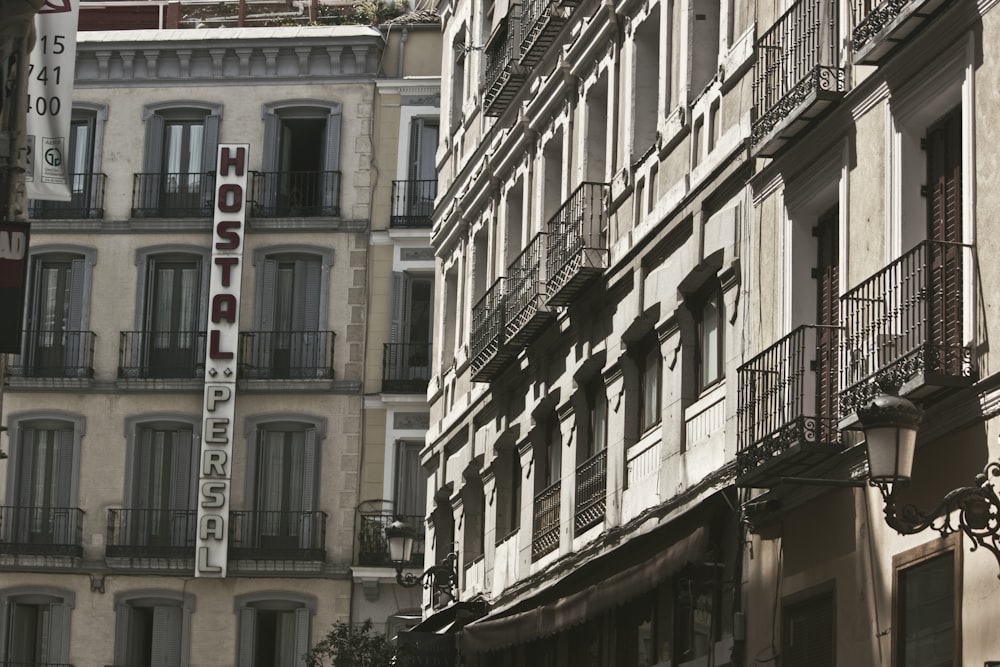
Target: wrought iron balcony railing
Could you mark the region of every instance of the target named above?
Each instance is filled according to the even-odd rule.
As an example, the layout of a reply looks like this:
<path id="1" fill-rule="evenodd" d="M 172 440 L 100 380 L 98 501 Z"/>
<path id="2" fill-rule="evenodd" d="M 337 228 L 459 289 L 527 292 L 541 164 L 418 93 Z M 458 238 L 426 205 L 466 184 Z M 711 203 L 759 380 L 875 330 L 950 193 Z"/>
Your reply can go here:
<path id="1" fill-rule="evenodd" d="M 197 527 L 197 510 L 109 509 L 106 538 L 106 557 L 186 559 L 194 559 Z"/>
<path id="2" fill-rule="evenodd" d="M 547 279 L 548 303 L 553 306 L 561 306 L 570 304 L 590 280 L 599 275 L 606 269 L 608 260 L 607 236 L 609 184 L 585 182 L 578 187 L 548 223 Z"/>
<path id="3" fill-rule="evenodd" d="M 903 43 L 924 24 L 935 16 L 936 12 L 946 4 L 946 0 L 853 0 L 853 14 L 855 25 L 851 40 L 855 64 L 879 64 L 890 52 Z"/>
<path id="4" fill-rule="evenodd" d="M 843 96 L 846 89 L 846 71 L 838 66 L 838 50 L 837 27 L 838 5 L 836 0 L 799 0 L 757 41 L 757 57 L 754 64 L 752 125 L 751 136 L 754 152 L 759 155 L 772 155 L 816 118 L 818 113 Z"/>
<path id="5" fill-rule="evenodd" d="M 37 506 L 1 506 L 0 511 L 0 554 L 22 555 L 58 556 L 82 557 L 82 519 L 84 512 L 77 508 Z"/>
<path id="6" fill-rule="evenodd" d="M 74 665 L 70 663 L 61 663 L 28 661 L 6 660 L 0 660 L 0 667 L 74 667 Z"/>
<path id="7" fill-rule="evenodd" d="M 902 393 L 919 397 L 942 387 L 964 386 L 973 382 L 975 373 L 966 325 L 968 307 L 965 280 L 974 274 L 973 246 L 939 241 L 924 241 L 841 297 L 841 320 L 844 324 L 843 350 L 841 354 L 841 418 L 847 419 L 880 392 L 880 383 L 900 387 Z"/>
<path id="8" fill-rule="evenodd" d="M 205 347 L 206 335 L 205 331 L 131 331 L 120 333 L 120 341 L 118 375 L 119 379 L 195 379 L 204 377 L 206 349 Z"/>
<path id="9" fill-rule="evenodd" d="M 392 184 L 392 208 L 390 218 L 390 228 L 430 228 L 432 215 L 437 193 L 437 180 L 394 180 Z"/>
<path id="10" fill-rule="evenodd" d="M 339 206 L 339 197 L 341 173 L 337 171 L 277 171 L 275 172 L 251 172 L 251 189 L 250 198 L 253 203 L 251 213 L 255 217 L 267 218 L 282 217 L 335 217 L 340 215 Z"/>
<path id="11" fill-rule="evenodd" d="M 559 542 L 560 512 L 560 494 L 561 482 L 557 481 L 537 494 L 534 500 L 534 518 L 532 546 L 532 560 L 536 560 L 558 548 Z"/>
<path id="12" fill-rule="evenodd" d="M 574 527 L 577 535 L 604 520 L 606 508 L 607 450 L 602 450 L 579 465 L 576 471 L 576 513 Z"/>
<path id="13" fill-rule="evenodd" d="M 801 476 L 816 464 L 839 452 L 842 448 L 837 405 L 837 362 L 840 328 L 828 326 L 807 325 L 799 327 L 738 369 L 738 430 L 737 481 L 742 486 L 767 486 L 781 476 Z"/>
<path id="14" fill-rule="evenodd" d="M 8 357 L 7 373 L 8 377 L 33 378 L 93 378 L 94 374 L 93 362 L 95 333 L 87 331 L 49 331 L 27 330 L 22 333 L 22 353 Z"/>
<path id="15" fill-rule="evenodd" d="M 362 566 L 381 567 L 395 567 L 389 559 L 388 550 L 385 534 L 385 528 L 392 524 L 399 517 L 415 530 L 415 536 L 411 555 L 410 566 L 422 569 L 424 561 L 424 538 L 425 534 L 424 517 L 419 515 L 397 515 L 389 511 L 360 511 L 359 543 L 358 564 Z"/>
<path id="16" fill-rule="evenodd" d="M 258 331 L 239 333 L 238 375 L 242 379 L 328 379 L 333 377 L 333 361 L 335 333 L 331 331 L 307 331 L 267 332 Z"/>
<path id="17" fill-rule="evenodd" d="M 213 172 L 205 173 L 138 173 L 134 175 L 131 216 L 135 218 L 152 217 L 188 218 L 197 217 L 210 217 L 213 213 L 215 177 Z"/>
<path id="18" fill-rule="evenodd" d="M 325 536 L 327 515 L 320 511 L 232 511 L 230 517 L 229 557 L 235 560 L 298 560 L 325 561 Z"/>
<path id="19" fill-rule="evenodd" d="M 518 348 L 525 346 L 537 337 L 547 323 L 554 319 L 556 313 L 546 306 L 546 273 L 545 254 L 547 243 L 547 233 L 539 232 L 528 244 L 509 266 L 507 270 L 506 323 L 506 341 L 508 345 Z"/>
<path id="20" fill-rule="evenodd" d="M 524 0 L 522 4 L 522 14 L 521 18 L 522 32 L 520 47 L 522 65 L 533 66 L 539 62 L 579 3 L 574 0 Z"/>
<path id="21" fill-rule="evenodd" d="M 521 39 L 521 4 L 515 4 L 510 7 L 507 16 L 502 18 L 485 49 L 484 95 L 483 100 L 484 114 L 488 116 L 499 116 L 506 110 L 526 77 L 526 69 L 519 64 Z"/>
<path id="22" fill-rule="evenodd" d="M 425 393 L 429 382 L 432 347 L 430 343 L 385 343 L 384 348 L 382 382 L 382 392 L 387 393 Z"/>
<path id="23" fill-rule="evenodd" d="M 80 173 L 70 175 L 70 201 L 29 200 L 29 215 L 31 219 L 101 219 L 104 215 L 104 196 L 106 175 L 102 173 Z"/>
<path id="24" fill-rule="evenodd" d="M 514 356 L 506 342 L 506 279 L 502 277 L 496 280 L 483 296 L 473 307 L 470 340 L 470 350 L 472 377 L 473 381 L 488 382 L 498 375 L 508 360 Z"/>

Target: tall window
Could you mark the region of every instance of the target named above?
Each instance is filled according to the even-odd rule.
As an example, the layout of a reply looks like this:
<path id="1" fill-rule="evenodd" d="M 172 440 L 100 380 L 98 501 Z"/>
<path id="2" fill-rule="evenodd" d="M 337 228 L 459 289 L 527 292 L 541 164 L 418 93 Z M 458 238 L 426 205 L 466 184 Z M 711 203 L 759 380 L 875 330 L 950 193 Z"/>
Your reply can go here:
<path id="1" fill-rule="evenodd" d="M 315 509 L 317 484 L 317 432 L 315 428 L 293 423 L 273 423 L 263 425 L 258 431 L 253 484 L 249 498 L 253 499 L 257 514 L 255 523 L 259 545 L 264 548 L 291 548 L 307 546 L 311 536 L 301 529 L 311 524 L 303 517 Z"/>
<path id="2" fill-rule="evenodd" d="M 547 418 L 545 424 L 544 458 L 545 464 L 542 477 L 543 488 L 546 488 L 559 481 L 561 476 L 561 467 L 562 445 L 560 423 L 557 415 L 553 412 Z"/>
<path id="3" fill-rule="evenodd" d="M 608 404 L 606 391 L 602 376 L 598 376 L 589 382 L 586 387 L 587 415 L 588 424 L 585 457 L 588 459 L 603 451 L 607 445 L 607 412 Z"/>
<path id="4" fill-rule="evenodd" d="M 188 424 L 164 422 L 143 424 L 137 426 L 133 454 L 130 507 L 132 517 L 130 523 L 132 544 L 138 545 L 183 547 L 193 545 L 195 522 L 193 514 L 197 471 L 197 459 L 192 427 Z"/>
<path id="5" fill-rule="evenodd" d="M 200 332 L 201 290 L 202 261 L 198 257 L 175 255 L 152 256 L 148 261 L 147 294 L 145 310 L 146 349 L 150 377 L 193 377 L 196 366 L 203 362 L 204 354 Z"/>
<path id="6" fill-rule="evenodd" d="M 221 108 L 211 105 L 177 107 L 167 104 L 148 106 L 145 111 L 146 130 L 143 163 L 143 173 L 138 181 L 133 203 L 135 214 L 142 216 L 171 216 L 184 217 L 208 215 L 211 209 L 213 181 L 210 174 L 214 169 Z"/>
<path id="7" fill-rule="evenodd" d="M 522 482 L 522 469 L 517 448 L 512 446 L 499 451 L 498 456 L 496 478 L 497 482 L 496 525 L 496 539 L 498 543 L 506 538 L 519 529 L 520 525 Z"/>
<path id="8" fill-rule="evenodd" d="M 659 93 L 661 62 L 660 46 L 661 42 L 659 20 L 659 5 L 642 22 L 636 29 L 633 44 L 633 75 L 631 100 L 644 100 L 643 104 L 631 104 L 631 111 L 633 115 L 632 142 L 632 157 L 633 161 L 643 156 L 656 143 L 659 112 Z"/>
<path id="9" fill-rule="evenodd" d="M 452 53 L 456 55 L 452 66 L 451 79 L 451 90 L 450 127 L 452 132 L 456 131 L 461 123 L 463 114 L 463 107 L 465 100 L 466 58 L 467 54 L 465 49 L 467 40 L 466 30 L 464 26 L 457 34 L 453 43 Z"/>
<path id="10" fill-rule="evenodd" d="M 84 372 L 84 365 L 89 363 L 86 355 L 88 340 L 83 330 L 86 261 L 83 257 L 62 253 L 34 256 L 31 263 L 31 290 L 26 313 L 27 334 L 24 338 L 22 360 L 33 376 L 65 376 Z"/>
<path id="11" fill-rule="evenodd" d="M 703 391 L 721 380 L 724 375 L 724 305 L 721 287 L 717 280 L 712 280 L 692 299 L 691 306 L 697 325 L 696 357 L 698 384 L 699 391 Z"/>
<path id="12" fill-rule="evenodd" d="M 782 642 L 783 663 L 791 665 L 807 665 L 817 667 L 833 667 L 836 662 L 836 651 L 834 592 L 832 590 L 785 606 L 783 613 Z"/>
<path id="13" fill-rule="evenodd" d="M 960 606 L 957 595 L 955 551 L 949 551 L 917 562 L 907 567 L 896 567 L 896 620 L 894 627 L 896 659 L 893 663 L 903 667 L 955 667 L 959 666 L 960 630 L 957 620 Z"/>
<path id="14" fill-rule="evenodd" d="M 312 610 L 302 603 L 282 600 L 265 600 L 247 603 L 239 608 L 239 638 L 237 667 L 305 667 L 304 656 L 310 648 L 311 621 Z"/>
<path id="15" fill-rule="evenodd" d="M 271 377 L 300 377 L 314 375 L 324 368 L 327 355 L 327 339 L 319 334 L 321 316 L 323 264 L 319 256 L 301 254 L 276 254 L 264 258 L 261 268 L 262 275 L 258 317 L 258 332 L 250 366 L 269 372 Z"/>
<path id="16" fill-rule="evenodd" d="M 7 610 L 0 629 L 0 661 L 9 665 L 29 665 L 64 664 L 68 662 L 69 633 L 70 614 L 73 604 L 72 595 L 64 596 L 54 594 L 46 589 L 42 592 L 15 590 L 0 595 L 0 608 Z"/>
<path id="17" fill-rule="evenodd" d="M 417 379 L 429 377 L 430 346 L 432 337 L 432 319 L 433 277 L 403 272 L 394 272 L 392 276 L 391 299 L 391 316 L 389 342 L 395 346 L 390 350 L 390 362 L 394 362 L 394 371 L 401 373 L 404 379 Z"/>
<path id="18" fill-rule="evenodd" d="M 662 357 L 657 336 L 651 332 L 645 336 L 636 349 L 635 358 L 639 373 L 639 402 L 638 400 L 640 434 L 660 423 L 661 417 L 662 393 Z"/>
<path id="19" fill-rule="evenodd" d="M 424 443 L 409 441 L 401 441 L 396 445 L 395 484 L 394 509 L 395 513 L 411 517 L 420 517 L 419 525 L 423 526 L 423 520 L 426 510 L 426 476 L 420 463 L 419 454 Z"/>
<path id="20" fill-rule="evenodd" d="M 13 500 L 5 513 L 3 531 L 6 541 L 24 544 L 75 544 L 76 517 L 71 508 L 75 450 L 74 424 L 55 421 L 37 421 L 23 424 L 19 427 L 14 461 L 15 469 Z"/>
<path id="21" fill-rule="evenodd" d="M 182 637 L 186 623 L 186 611 L 180 600 L 153 598 L 135 598 L 117 603 L 115 639 L 115 664 L 133 667 L 180 667 L 187 664 L 187 657 L 184 653 Z"/>

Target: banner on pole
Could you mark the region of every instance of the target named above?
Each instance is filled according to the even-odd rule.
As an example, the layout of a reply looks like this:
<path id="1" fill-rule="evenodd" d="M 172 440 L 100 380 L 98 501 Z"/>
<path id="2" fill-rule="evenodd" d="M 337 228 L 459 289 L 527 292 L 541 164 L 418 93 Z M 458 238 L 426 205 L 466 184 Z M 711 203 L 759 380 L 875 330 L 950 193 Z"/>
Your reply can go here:
<path id="1" fill-rule="evenodd" d="M 28 70 L 27 139 L 26 190 L 28 198 L 40 200 L 69 201 L 71 196 L 70 136 L 79 0 L 48 0 L 35 16 L 37 39 L 29 58 Z"/>

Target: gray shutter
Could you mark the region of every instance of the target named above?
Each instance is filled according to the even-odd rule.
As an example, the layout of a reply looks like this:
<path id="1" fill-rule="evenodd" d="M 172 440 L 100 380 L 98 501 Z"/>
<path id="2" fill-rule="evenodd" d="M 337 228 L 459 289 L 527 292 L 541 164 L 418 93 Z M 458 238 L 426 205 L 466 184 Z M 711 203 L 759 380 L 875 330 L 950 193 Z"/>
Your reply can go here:
<path id="1" fill-rule="evenodd" d="M 265 172 L 278 171 L 278 151 L 280 132 L 280 119 L 274 112 L 265 112 L 263 119 L 264 121 L 264 141 L 262 159 L 262 167 Z"/>
<path id="2" fill-rule="evenodd" d="M 256 609 L 249 607 L 244 607 L 240 609 L 240 618 L 238 656 L 237 667 L 254 667 L 255 640 L 256 626 Z"/>
<path id="3" fill-rule="evenodd" d="M 171 481 L 170 510 L 188 510 L 192 505 L 193 496 L 192 471 L 192 456 L 193 433 L 186 429 L 179 429 L 174 432 L 172 454 L 172 461 L 173 477 Z"/>
<path id="4" fill-rule="evenodd" d="M 135 461 L 133 478 L 131 482 L 133 491 L 130 499 L 134 508 L 140 510 L 149 509 L 151 505 L 147 486 L 150 472 L 152 440 L 152 430 L 148 428 L 137 427 L 135 451 L 134 456 Z"/>
<path id="5" fill-rule="evenodd" d="M 311 613 L 309 609 L 303 607 L 295 610 L 295 656 L 294 667 L 305 667 L 306 663 L 306 656 L 310 647 L 310 619 Z"/>
<path id="6" fill-rule="evenodd" d="M 66 334 L 66 343 L 64 351 L 64 364 L 67 369 L 78 369 L 76 373 L 84 374 L 87 365 L 86 352 L 86 338 L 82 332 L 83 326 L 84 284 L 85 259 L 80 258 L 72 260 L 69 278 L 69 303 L 66 330 L 74 333 Z"/>
<path id="7" fill-rule="evenodd" d="M 320 327 L 319 317 L 322 276 L 322 263 L 317 260 L 309 260 L 304 263 L 304 300 L 305 308 L 304 331 L 318 331 Z"/>
<path id="8" fill-rule="evenodd" d="M 37 430 L 33 428 L 22 428 L 18 453 L 18 479 L 18 506 L 23 507 L 29 507 L 33 505 L 33 497 L 32 472 L 35 450 L 37 446 Z M 18 523 L 18 518 L 25 519 L 15 515 L 14 525 Z"/>
<path id="9" fill-rule="evenodd" d="M 278 265 L 277 261 L 270 259 L 264 259 L 262 269 L 261 292 L 259 302 L 259 331 L 274 331 L 274 307 L 276 278 Z"/>
<path id="10" fill-rule="evenodd" d="M 145 134 L 142 169 L 147 173 L 158 173 L 162 170 L 163 154 L 164 119 L 159 114 L 153 113 L 145 121 Z"/>
<path id="11" fill-rule="evenodd" d="M 13 621 L 12 617 L 9 615 L 13 613 L 14 606 L 11 602 L 9 597 L 3 597 L 0 601 L 0 661 L 11 660 L 8 638 L 8 630 Z"/>
<path id="12" fill-rule="evenodd" d="M 158 606 L 154 607 L 152 638 L 151 667 L 179 667 L 180 662 L 182 616 L 182 608 L 173 606 Z"/>
<path id="13" fill-rule="evenodd" d="M 301 491 L 301 509 L 299 538 L 300 548 L 307 549 L 313 547 L 313 533 L 317 520 L 313 514 L 316 503 L 316 477 L 317 443 L 318 439 L 316 429 L 307 429 L 304 436 L 302 482 Z"/>
<path id="14" fill-rule="evenodd" d="M 124 665 L 129 664 L 130 657 L 128 654 L 129 636 L 131 623 L 131 607 L 127 604 L 118 604 L 116 611 L 116 621 L 114 645 L 114 660 L 116 665 Z"/>
<path id="15" fill-rule="evenodd" d="M 56 432 L 57 453 L 56 488 L 53 497 L 53 505 L 58 508 L 68 508 L 54 513 L 54 535 L 65 544 L 79 544 L 77 532 L 78 525 L 76 513 L 70 510 L 74 501 L 72 494 L 74 430 L 63 429 Z M 54 662 L 66 662 L 64 659 Z"/>
<path id="16" fill-rule="evenodd" d="M 42 643 L 42 654 L 41 663 L 48 663 L 65 664 L 69 662 L 68 657 L 69 631 L 70 627 L 69 623 L 70 607 L 61 603 L 52 603 L 48 605 L 49 623 L 47 640 Z"/>
<path id="17" fill-rule="evenodd" d="M 324 171 L 331 172 L 340 172 L 340 152 L 342 116 L 339 105 L 328 115 L 326 131 L 326 149 Z M 340 192 L 343 188 L 341 177 L 336 175 L 325 179 L 323 190 L 323 207 L 339 215 Z"/>
<path id="18" fill-rule="evenodd" d="M 390 320 L 389 343 L 398 343 L 403 342 L 403 325 L 406 301 L 405 296 L 405 288 L 406 280 L 404 272 L 393 272 L 391 279 L 390 308 Z"/>
<path id="19" fill-rule="evenodd" d="M 205 116 L 204 123 L 202 154 L 202 159 L 203 171 L 215 172 L 218 148 L 220 120 L 220 115 L 209 114 Z M 206 192 L 211 191 L 206 187 Z"/>

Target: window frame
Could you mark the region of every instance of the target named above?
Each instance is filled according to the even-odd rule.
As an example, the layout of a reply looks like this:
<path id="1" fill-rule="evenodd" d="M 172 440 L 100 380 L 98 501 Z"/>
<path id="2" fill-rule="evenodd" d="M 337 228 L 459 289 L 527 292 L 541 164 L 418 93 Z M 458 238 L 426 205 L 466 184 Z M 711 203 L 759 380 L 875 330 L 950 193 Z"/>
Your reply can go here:
<path id="1" fill-rule="evenodd" d="M 725 332 L 726 318 L 725 296 L 720 281 L 714 276 L 700 287 L 688 300 L 688 306 L 693 317 L 695 333 L 695 352 L 694 356 L 696 389 L 699 396 L 714 388 L 723 382 L 726 376 L 726 364 L 725 360 L 726 340 Z M 706 310 L 714 302 L 716 338 L 714 349 L 717 371 L 713 377 L 706 377 L 706 348 L 705 344 L 706 326 Z"/>
<path id="2" fill-rule="evenodd" d="M 62 411 L 31 411 L 8 415 L 9 442 L 13 444 L 10 448 L 7 466 L 6 493 L 6 505 L 11 506 L 19 506 L 20 484 L 19 478 L 21 450 L 23 446 L 23 431 L 40 425 L 72 429 L 73 434 L 71 467 L 69 472 L 70 482 L 68 507 L 75 508 L 78 502 L 80 467 L 80 448 L 81 440 L 86 431 L 86 417 Z"/>
<path id="3" fill-rule="evenodd" d="M 832 652 L 830 665 L 836 665 L 837 631 L 837 606 L 835 582 L 831 580 L 821 584 L 793 594 L 786 597 L 782 600 L 781 617 L 781 637 L 782 655 L 786 655 L 788 651 L 788 644 L 790 633 L 789 624 L 792 619 L 790 611 L 799 609 L 811 603 L 824 602 L 829 598 L 832 625 L 831 632 L 831 647 Z"/>
<path id="4" fill-rule="evenodd" d="M 126 664 L 125 645 L 127 641 L 127 627 L 122 630 L 123 619 L 127 624 L 128 612 L 124 607 L 138 607 L 142 608 L 171 607 L 181 609 L 181 614 L 178 643 L 178 658 L 177 667 L 188 667 L 190 659 L 190 634 L 191 616 L 195 607 L 194 594 L 161 589 L 138 589 L 117 593 L 114 597 L 115 623 L 114 648 L 114 664 Z"/>
<path id="5" fill-rule="evenodd" d="M 75 593 L 65 589 L 43 586 L 18 586 L 0 590 L 0 661 L 6 662 L 9 649 L 10 606 L 20 600 L 24 600 L 29 604 L 41 604 L 58 605 L 61 615 L 58 620 L 63 625 L 60 640 L 55 656 L 48 656 L 56 659 L 49 662 L 68 663 L 72 615 L 72 611 L 75 606 Z"/>
<path id="6" fill-rule="evenodd" d="M 254 654 L 255 646 L 246 643 L 248 630 L 253 632 L 252 636 L 256 639 L 256 611 L 262 609 L 266 610 L 295 611 L 297 623 L 307 618 L 305 645 L 307 651 L 312 645 L 312 627 L 317 608 L 317 600 L 315 596 L 299 593 L 277 591 L 273 592 L 252 593 L 235 596 L 234 611 L 237 623 L 236 658 L 235 667 L 254 667 Z M 303 656 L 296 656 L 295 667 L 304 667 L 306 663 Z"/>
<path id="7" fill-rule="evenodd" d="M 639 438 L 659 426 L 662 422 L 664 380 L 663 375 L 663 358 L 658 337 L 654 331 L 649 331 L 636 343 L 632 356 L 637 369 L 636 402 L 638 433 Z M 652 404 L 648 405 L 650 397 L 654 399 Z M 655 385 L 650 385 L 650 381 L 655 381 Z"/>
<path id="8" fill-rule="evenodd" d="M 312 480 L 304 476 L 304 483 L 310 486 L 303 488 L 303 503 L 300 513 L 321 511 L 320 495 L 322 490 L 322 452 L 327 431 L 327 422 L 325 418 L 308 415 L 283 413 L 279 414 L 265 414 L 248 417 L 245 422 L 246 454 L 246 470 L 244 498 L 248 499 L 257 498 L 258 490 L 260 447 L 260 435 L 269 426 L 286 432 L 300 430 L 304 432 L 311 430 L 315 432 L 312 452 L 308 451 L 310 444 L 307 437 L 303 454 L 304 466 L 308 465 L 307 460 L 312 456 Z M 246 508 L 247 511 L 256 511 L 256 506 Z"/>

